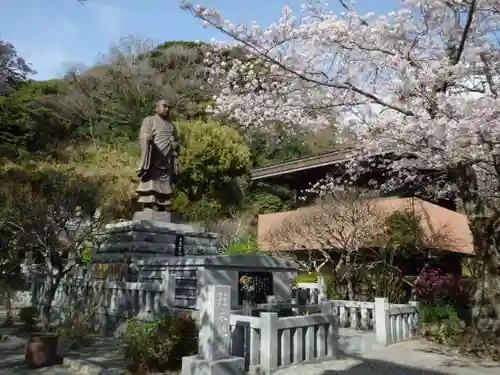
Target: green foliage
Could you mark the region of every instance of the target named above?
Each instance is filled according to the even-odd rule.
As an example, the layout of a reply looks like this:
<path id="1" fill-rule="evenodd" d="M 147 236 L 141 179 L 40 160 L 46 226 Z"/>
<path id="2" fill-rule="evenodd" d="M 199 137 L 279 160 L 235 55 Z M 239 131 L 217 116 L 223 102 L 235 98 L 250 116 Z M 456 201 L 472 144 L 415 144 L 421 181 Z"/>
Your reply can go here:
<path id="1" fill-rule="evenodd" d="M 244 200 L 244 206 L 252 212 L 261 214 L 285 211 L 291 209 L 293 205 L 293 194 L 286 189 L 272 188 L 271 186 L 260 183 L 261 184 L 252 184 L 247 188 Z"/>
<path id="2" fill-rule="evenodd" d="M 179 318 L 164 314 L 159 316 L 154 320 L 150 322 L 141 322 L 135 319 L 129 320 L 122 338 L 124 345 L 124 352 L 125 358 L 132 361 L 133 368 L 141 374 L 153 372 L 161 372 L 178 368 L 181 362 L 182 357 L 197 353 L 197 329 L 195 321 L 190 317 L 186 315 Z"/>
<path id="3" fill-rule="evenodd" d="M 19 312 L 19 316 L 20 320 L 24 323 L 27 328 L 31 328 L 35 326 L 36 322 L 36 319 L 38 312 L 37 308 L 34 306 L 30 306 L 26 307 L 22 307 Z"/>
<path id="4" fill-rule="evenodd" d="M 12 91 L 8 94 L 0 97 L 0 156 L 14 158 L 26 156 L 28 154 L 47 152 L 68 135 L 68 122 L 59 116 L 53 102 L 57 93 L 57 83 L 50 81 L 46 82 L 27 82 L 23 84 L 16 90 Z"/>
<path id="5" fill-rule="evenodd" d="M 247 234 L 243 235 L 230 245 L 226 251 L 227 255 L 236 255 L 253 254 L 259 252 L 259 246 L 255 237 Z"/>
<path id="6" fill-rule="evenodd" d="M 455 308 L 449 304 L 426 304 L 420 310 L 420 319 L 424 326 L 424 335 L 435 340 L 440 343 L 456 346 L 460 343 L 460 338 L 463 332 L 464 327 Z"/>
<path id="7" fill-rule="evenodd" d="M 372 300 L 377 297 L 387 297 L 391 303 L 403 303 L 405 298 L 405 291 L 404 289 L 405 285 L 402 274 L 399 268 L 393 264 L 382 262 L 370 268 L 364 272 L 362 279 L 366 289 L 365 292 L 367 300 Z"/>
<path id="8" fill-rule="evenodd" d="M 212 188 L 220 187 L 229 180 L 240 176 L 248 172 L 250 167 L 250 152 L 243 139 L 235 130 L 214 122 L 207 122 L 195 121 L 193 122 L 179 122 L 178 126 L 182 144 L 181 155 L 181 173 L 179 186 L 187 195 L 191 201 L 198 200 Z"/>
<path id="9" fill-rule="evenodd" d="M 299 274 L 296 278 L 296 282 L 310 283 L 314 283 L 317 282 L 317 277 L 322 275 L 316 272 L 311 272 L 313 273 L 303 273 Z"/>
<path id="10" fill-rule="evenodd" d="M 93 252 L 93 248 L 89 247 L 88 247 L 84 249 L 84 250 L 81 257 L 82 261 L 85 265 L 90 265 L 92 262 Z"/>
<path id="11" fill-rule="evenodd" d="M 329 275 L 325 277 L 327 285 L 327 298 L 333 300 L 344 300 L 345 298 L 345 293 L 342 293 L 341 283 L 332 275 Z"/>
<path id="12" fill-rule="evenodd" d="M 144 117 L 153 113 L 155 101 L 166 98 L 172 106 L 173 119 L 206 119 L 206 108 L 213 94 L 208 90 L 209 86 L 204 84 L 206 76 L 203 64 L 203 55 L 200 45 L 194 43 L 170 42 L 155 48 L 147 42 L 132 39 L 122 41 L 122 44 L 110 50 L 101 65 L 82 71 L 73 72 L 66 77 L 64 90 L 64 100 L 61 105 L 68 116 L 72 116 L 79 125 L 74 134 L 76 138 L 97 141 L 113 142 L 118 139 L 137 140 L 137 131 Z"/>
<path id="13" fill-rule="evenodd" d="M 385 229 L 382 237 L 383 243 L 378 249 L 378 258 L 375 262 L 371 259 L 366 262 L 370 266 L 361 273 L 361 279 L 366 289 L 366 297 L 370 300 L 376 297 L 385 297 L 394 303 L 400 303 L 404 301 L 406 297 L 405 288 L 407 284 L 397 262 L 408 260 L 413 256 L 415 256 L 423 249 L 424 235 L 419 219 L 413 212 L 399 211 L 386 217 L 383 224 Z"/>
<path id="14" fill-rule="evenodd" d="M 423 230 L 420 224 L 420 219 L 410 212 L 399 211 L 401 212 L 396 212 L 387 217 L 385 222 L 386 228 L 386 236 L 387 238 L 386 247 L 393 251 L 396 251 L 400 253 L 410 253 L 421 247 L 423 243 L 424 235 Z"/>
<path id="15" fill-rule="evenodd" d="M 130 217 L 135 204 L 133 200 L 137 183 L 136 171 L 140 156 L 136 133 L 143 118 L 153 112 L 154 103 L 161 98 L 169 100 L 173 107 L 173 119 L 178 125 L 182 140 L 181 171 L 174 207 L 186 220 L 204 222 L 240 215 L 251 217 L 258 213 L 283 211 L 293 207 L 294 194 L 286 188 L 277 188 L 264 184 L 248 183 L 247 178 L 252 167 L 286 160 L 311 154 L 316 146 L 309 133 L 290 135 L 281 124 L 275 124 L 277 136 L 271 139 L 260 133 L 247 133 L 233 123 L 221 124 L 228 119 L 210 118 L 204 109 L 211 103 L 216 86 L 207 84 L 204 63 L 204 53 L 210 46 L 203 43 L 184 41 L 170 41 L 157 46 L 144 41 L 129 39 L 110 49 L 99 64 L 89 68 L 70 72 L 62 79 L 43 82 L 26 81 L 26 77 L 20 72 L 10 90 L 0 97 L 0 158 L 5 158 L 20 170 L 28 165 L 29 174 L 37 169 L 70 176 L 72 181 L 78 178 L 101 183 L 94 202 L 115 219 Z M 2 244 L 9 243 L 9 248 L 21 248 L 15 236 L 3 236 L 0 240 Z M 244 57 L 240 49 L 220 52 L 226 56 Z M 23 194 L 33 195 L 31 185 L 20 189 Z M 246 244 L 238 244 L 240 251 L 244 251 Z M 12 186 L 15 191 L 17 182 L 13 182 Z"/>
<path id="16" fill-rule="evenodd" d="M 94 244 L 96 234 L 107 215 L 104 203 L 106 181 L 105 176 L 83 176 L 74 169 L 65 169 L 62 165 L 25 164 L 21 166 L 9 165 L 0 170 L 0 206 L 4 215 L 0 219 L 0 230 L 4 233 L 3 240 L 7 232 L 18 239 L 15 243 L 9 241 L 7 254 L 15 259 L 23 259 L 27 251 L 31 251 L 36 264 L 44 264 L 48 271 L 60 278 L 74 266 L 75 262 L 68 262 L 68 257 L 80 263 L 83 249 Z M 94 215 L 98 208 L 102 209 L 100 217 L 96 219 Z"/>
<path id="17" fill-rule="evenodd" d="M 254 167 L 259 167 L 274 163 L 279 163 L 306 156 L 311 155 L 312 151 L 300 136 L 301 135 L 291 135 L 277 125 L 276 137 L 274 139 L 269 137 L 269 133 L 255 132 L 248 134 L 249 144 L 253 157 L 252 160 Z"/>
<path id="18" fill-rule="evenodd" d="M 179 192 L 177 194 L 173 204 L 173 210 L 182 213 L 184 218 L 187 220 L 195 222 L 202 222 L 202 223 L 214 220 L 221 215 L 222 207 L 221 203 L 217 200 L 209 196 L 202 197 L 199 201 L 191 201 L 185 193 Z"/>

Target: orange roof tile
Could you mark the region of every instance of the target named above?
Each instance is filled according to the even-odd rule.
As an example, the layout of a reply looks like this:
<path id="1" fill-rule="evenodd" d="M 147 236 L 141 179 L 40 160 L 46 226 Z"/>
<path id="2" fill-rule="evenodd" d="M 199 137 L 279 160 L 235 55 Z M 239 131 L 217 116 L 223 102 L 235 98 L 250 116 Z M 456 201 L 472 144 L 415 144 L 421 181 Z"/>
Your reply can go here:
<path id="1" fill-rule="evenodd" d="M 324 204 L 305 207 L 292 211 L 259 215 L 258 226 L 258 240 L 261 248 L 268 251 L 299 251 L 303 249 L 323 249 L 327 248 L 353 246 L 356 238 L 363 242 L 355 245 L 361 247 L 373 246 L 375 238 L 367 234 L 379 232 L 384 218 L 396 212 L 414 212 L 420 219 L 420 224 L 429 247 L 467 254 L 474 254 L 472 235 L 469 228 L 467 216 L 417 198 L 374 198 L 368 200 L 365 209 L 361 203 L 357 209 L 365 212 L 350 213 L 354 207 L 341 207 L 337 201 L 337 206 L 331 210 Z"/>

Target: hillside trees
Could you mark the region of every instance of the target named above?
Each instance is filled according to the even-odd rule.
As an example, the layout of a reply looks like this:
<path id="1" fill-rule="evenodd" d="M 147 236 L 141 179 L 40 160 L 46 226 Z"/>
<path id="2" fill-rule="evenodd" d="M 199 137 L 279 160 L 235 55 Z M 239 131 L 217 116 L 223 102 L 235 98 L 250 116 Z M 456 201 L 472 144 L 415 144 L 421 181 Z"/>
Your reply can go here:
<path id="1" fill-rule="evenodd" d="M 0 95 L 4 95 L 11 90 L 16 88 L 20 84 L 26 80 L 29 75 L 34 73 L 34 71 L 22 57 L 18 55 L 14 45 L 4 40 L 0 40 Z"/>
<path id="2" fill-rule="evenodd" d="M 165 44 L 163 48 L 155 47 L 150 41 L 133 38 L 128 38 L 121 41 L 104 55 L 100 64 L 89 69 L 75 69 L 66 76 L 65 95 L 63 107 L 69 116 L 73 116 L 79 120 L 80 126 L 75 136 L 95 142 L 101 141 L 112 142 L 119 140 L 136 140 L 137 130 L 143 118 L 152 113 L 156 101 L 162 98 L 166 99 L 172 104 L 174 115 L 183 118 L 196 118 L 200 112 L 199 106 L 204 105 L 208 94 L 202 88 L 205 73 L 200 61 L 199 46 L 186 47 L 180 42 Z"/>
<path id="3" fill-rule="evenodd" d="M 294 195 L 290 191 L 263 184 L 251 183 L 248 178 L 250 168 L 288 160 L 310 154 L 316 149 L 314 133 L 298 129 L 293 136 L 277 123 L 276 137 L 269 137 L 264 133 L 250 131 L 224 116 L 208 115 L 205 109 L 212 102 L 218 86 L 209 82 L 205 65 L 205 54 L 212 46 L 201 43 L 172 41 L 155 47 L 150 41 L 126 37 L 104 55 L 94 67 L 74 69 L 61 79 L 45 82 L 26 81 L 7 96 L 0 97 L 0 126 L 3 131 L 2 156 L 21 164 L 22 159 L 50 159 L 52 163 L 73 166 L 82 173 L 90 175 L 108 175 L 120 189 L 117 198 L 121 202 L 115 211 L 117 218 L 127 218 L 133 208 L 134 189 L 137 182 L 135 174 L 139 157 L 137 134 L 142 117 L 152 114 L 156 99 L 166 97 L 173 104 L 174 120 L 182 131 L 184 148 L 181 157 L 181 175 L 175 207 L 186 215 L 187 220 L 215 220 L 220 217 L 239 215 L 240 211 L 250 212 L 249 217 L 258 213 L 286 209 L 293 204 Z M 220 51 L 223 58 L 243 57 L 241 50 Z"/>
<path id="4" fill-rule="evenodd" d="M 54 81 L 42 82 L 29 81 L 21 83 L 15 90 L 11 90 L 4 95 L 0 96 L 0 156 L 13 158 L 20 157 L 27 157 L 42 153 L 51 153 L 58 147 L 59 143 L 68 137 L 71 131 L 71 126 L 69 121 L 58 114 L 58 109 L 55 103 L 58 96 L 58 83 Z"/>

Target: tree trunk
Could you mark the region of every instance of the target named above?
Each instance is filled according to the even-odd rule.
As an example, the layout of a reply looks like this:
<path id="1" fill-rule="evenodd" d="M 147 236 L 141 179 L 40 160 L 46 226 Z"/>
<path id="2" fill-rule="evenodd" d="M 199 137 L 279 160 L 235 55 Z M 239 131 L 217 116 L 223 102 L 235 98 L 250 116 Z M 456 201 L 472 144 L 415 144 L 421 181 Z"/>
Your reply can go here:
<path id="1" fill-rule="evenodd" d="M 352 255 L 348 254 L 345 259 L 345 263 L 346 269 L 345 275 L 347 283 L 347 287 L 348 299 L 351 300 L 355 300 L 355 290 L 354 285 L 355 279 L 354 274 L 352 269 L 353 267 L 352 263 L 351 256 Z"/>
<path id="2" fill-rule="evenodd" d="M 42 304 L 41 315 L 41 321 L 43 329 L 47 332 L 50 328 L 51 318 L 51 309 L 54 297 L 57 289 L 60 283 L 61 277 L 51 275 L 47 275 L 45 283 L 44 295 Z"/>
<path id="3" fill-rule="evenodd" d="M 13 295 L 12 290 L 8 287 L 7 286 L 4 290 L 4 306 L 6 315 L 5 318 L 3 325 L 8 326 L 12 324 L 12 319 L 13 321 L 12 314 L 12 305 Z"/>
<path id="4" fill-rule="evenodd" d="M 472 316 L 475 329 L 480 332 L 488 331 L 493 332 L 500 330 L 500 255 L 497 249 L 497 238 L 500 234 L 500 228 L 495 224 L 498 222 L 491 217 L 475 219 L 471 221 L 471 229 L 474 241 L 474 249 L 479 259 L 478 274 L 476 288 L 473 298 Z"/>

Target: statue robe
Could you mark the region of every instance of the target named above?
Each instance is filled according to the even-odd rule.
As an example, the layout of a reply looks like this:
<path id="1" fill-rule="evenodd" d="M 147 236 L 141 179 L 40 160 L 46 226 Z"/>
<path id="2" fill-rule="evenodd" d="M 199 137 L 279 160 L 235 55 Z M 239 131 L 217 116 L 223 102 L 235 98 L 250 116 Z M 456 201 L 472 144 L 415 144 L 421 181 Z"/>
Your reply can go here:
<path id="1" fill-rule="evenodd" d="M 138 175 L 140 178 L 140 183 L 136 191 L 139 196 L 138 203 L 145 205 L 149 205 L 154 204 L 166 207 L 171 205 L 171 196 L 174 191 L 174 184 L 179 171 L 179 164 L 178 155 L 174 148 L 174 142 L 179 142 L 175 125 L 163 119 L 157 115 L 145 117 L 141 126 L 139 137 L 142 155 L 142 163 Z M 152 136 L 152 140 L 147 139 Z"/>

